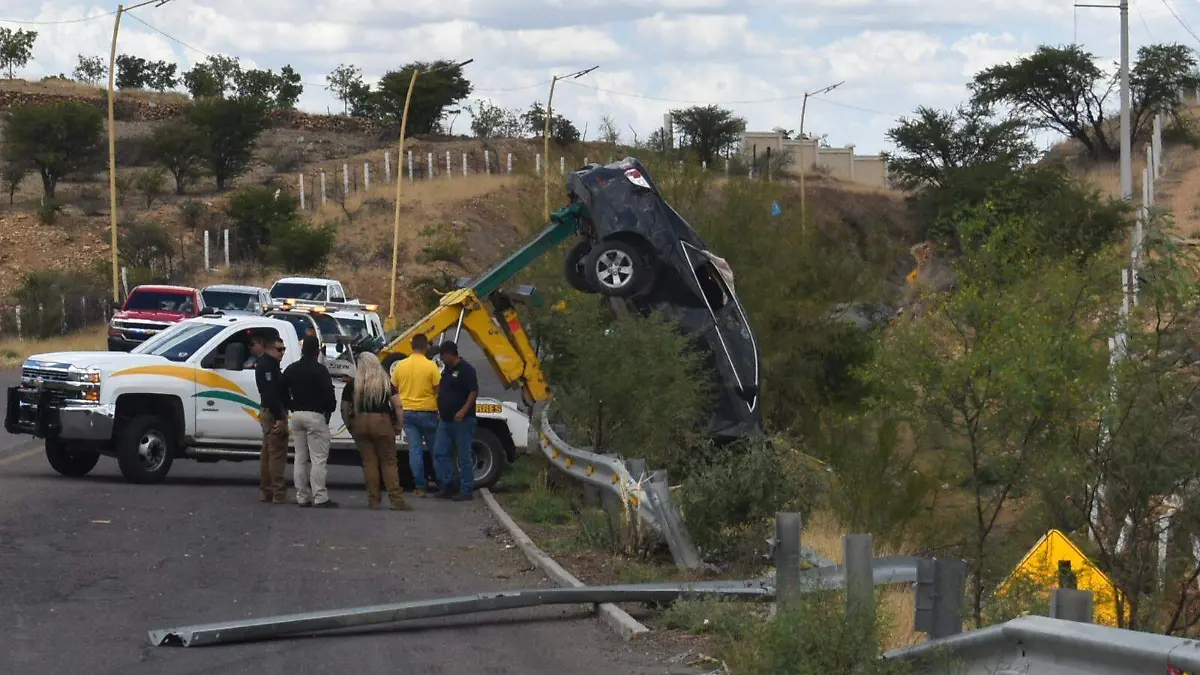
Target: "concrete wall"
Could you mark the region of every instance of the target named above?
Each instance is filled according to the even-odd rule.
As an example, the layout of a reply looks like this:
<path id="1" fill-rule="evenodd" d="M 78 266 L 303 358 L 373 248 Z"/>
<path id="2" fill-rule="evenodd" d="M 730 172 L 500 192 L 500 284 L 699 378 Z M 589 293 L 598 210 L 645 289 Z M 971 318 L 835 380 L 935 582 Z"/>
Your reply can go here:
<path id="1" fill-rule="evenodd" d="M 791 159 L 788 170 L 792 172 L 804 171 L 825 173 L 840 180 L 856 182 L 885 189 L 888 185 L 886 160 L 880 155 L 857 155 L 853 144 L 841 148 L 820 147 L 817 140 L 785 139 L 782 134 L 774 132 L 743 132 L 741 142 L 741 152 L 744 159 L 749 160 L 756 155 L 761 163 L 769 148 L 771 156 L 788 155 Z"/>

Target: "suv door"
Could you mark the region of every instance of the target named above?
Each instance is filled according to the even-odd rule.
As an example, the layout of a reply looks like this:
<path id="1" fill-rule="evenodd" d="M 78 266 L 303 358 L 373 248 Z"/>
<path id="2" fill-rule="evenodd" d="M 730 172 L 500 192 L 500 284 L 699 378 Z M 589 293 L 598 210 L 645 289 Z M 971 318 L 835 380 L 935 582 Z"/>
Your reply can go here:
<path id="1" fill-rule="evenodd" d="M 261 329 L 245 329 L 233 333 L 202 357 L 197 375 L 197 391 L 194 398 L 196 409 L 196 439 L 201 443 L 248 445 L 259 443 L 262 435 L 258 419 L 261 400 L 258 393 L 253 365 L 249 365 L 249 343 L 252 333 L 261 334 L 269 340 L 279 336 L 272 331 Z M 239 348 L 230 349 L 231 345 L 239 345 Z"/>

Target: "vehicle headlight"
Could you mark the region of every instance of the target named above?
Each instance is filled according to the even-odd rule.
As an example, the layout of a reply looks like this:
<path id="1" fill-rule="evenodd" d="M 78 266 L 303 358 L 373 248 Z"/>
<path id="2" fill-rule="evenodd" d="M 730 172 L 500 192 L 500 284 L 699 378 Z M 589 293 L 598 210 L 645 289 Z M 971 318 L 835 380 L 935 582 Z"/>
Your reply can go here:
<path id="1" fill-rule="evenodd" d="M 75 366 L 71 366 L 68 372 L 69 377 L 71 381 L 98 385 L 101 381 L 101 373 L 98 369 L 92 368 L 80 368 Z"/>

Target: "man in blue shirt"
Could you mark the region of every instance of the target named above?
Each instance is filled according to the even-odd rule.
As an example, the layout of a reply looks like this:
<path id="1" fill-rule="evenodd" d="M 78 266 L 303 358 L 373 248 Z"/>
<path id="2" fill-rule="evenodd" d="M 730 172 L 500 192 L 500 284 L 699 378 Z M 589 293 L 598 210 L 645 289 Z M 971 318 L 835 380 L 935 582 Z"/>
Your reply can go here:
<path id="1" fill-rule="evenodd" d="M 436 472 L 441 489 L 437 497 L 458 501 L 469 501 L 473 499 L 473 474 L 474 462 L 472 446 L 476 424 L 475 403 L 478 393 L 478 382 L 475 369 L 459 357 L 457 345 L 452 340 L 441 343 L 440 354 L 444 365 L 437 394 L 439 423 L 434 442 L 433 451 Z M 451 459 L 451 445 L 457 448 L 458 489 L 455 491 L 455 467 Z"/>

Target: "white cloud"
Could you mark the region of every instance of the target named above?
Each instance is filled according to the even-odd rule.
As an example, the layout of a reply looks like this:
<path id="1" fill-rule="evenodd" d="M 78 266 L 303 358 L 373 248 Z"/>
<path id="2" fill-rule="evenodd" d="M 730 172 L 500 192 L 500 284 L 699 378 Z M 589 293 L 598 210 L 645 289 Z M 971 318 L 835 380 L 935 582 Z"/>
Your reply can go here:
<path id="1" fill-rule="evenodd" d="M 549 77 L 596 65 L 601 67 L 580 80 L 561 83 L 556 91 L 555 109 L 594 131 L 602 114 L 613 115 L 627 136 L 632 125 L 643 138 L 661 123 L 663 112 L 695 102 L 726 104 L 756 129 L 799 127 L 800 95 L 845 80 L 839 89 L 809 101 L 805 129 L 827 134 L 834 144 L 854 142 L 861 153 L 886 149 L 885 130 L 919 105 L 950 108 L 968 97 L 965 85 L 977 71 L 1029 52 L 1040 43 L 1067 44 L 1077 31 L 1080 42 L 1108 62 L 1117 58 L 1116 12 L 1079 9 L 1079 21 L 1067 3 L 1038 0 L 743 0 L 364 0 L 177 0 L 159 8 L 150 5 L 135 10 L 137 16 L 190 47 L 180 45 L 128 17 L 121 22 L 120 51 L 154 59 L 176 60 L 185 70 L 211 52 L 237 56 L 249 67 L 277 68 L 289 63 L 301 73 L 307 86 L 299 105 L 314 112 L 342 108 L 324 89 L 324 76 L 340 63 L 358 64 L 369 81 L 412 60 L 475 58 L 466 70 L 476 89 L 472 98 L 488 98 L 501 105 L 522 108 L 546 98 Z M 72 72 L 76 54 L 107 56 L 112 16 L 76 23 L 28 26 L 40 32 L 33 63 L 21 74 L 33 76 Z M 113 7 L 79 2 L 0 0 L 0 18 L 54 21 L 111 13 Z M 1159 3 L 1141 3 L 1131 18 L 1135 47 L 1152 40 L 1196 43 Z M 1200 27 L 1200 9 L 1177 2 L 1183 19 Z"/>

